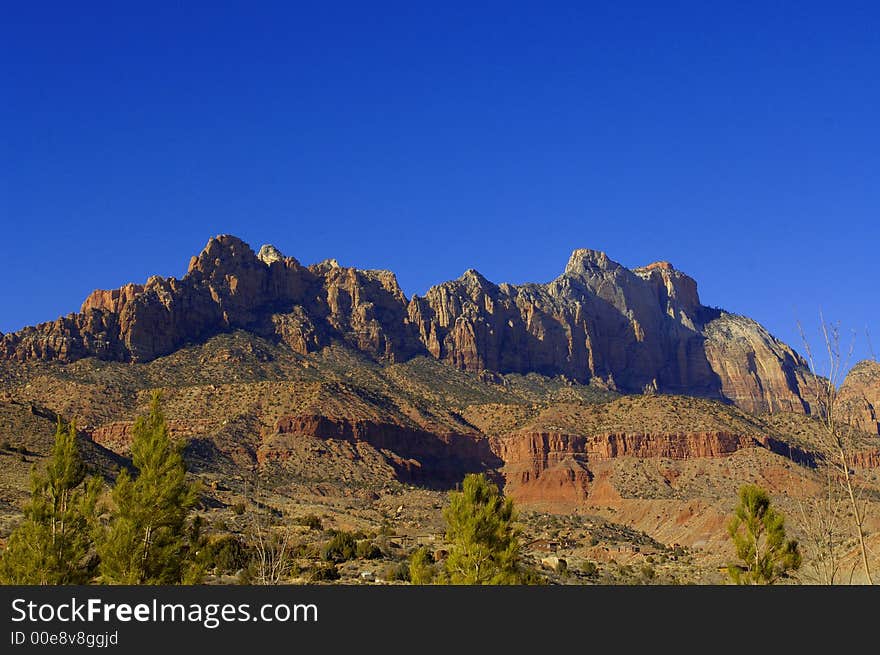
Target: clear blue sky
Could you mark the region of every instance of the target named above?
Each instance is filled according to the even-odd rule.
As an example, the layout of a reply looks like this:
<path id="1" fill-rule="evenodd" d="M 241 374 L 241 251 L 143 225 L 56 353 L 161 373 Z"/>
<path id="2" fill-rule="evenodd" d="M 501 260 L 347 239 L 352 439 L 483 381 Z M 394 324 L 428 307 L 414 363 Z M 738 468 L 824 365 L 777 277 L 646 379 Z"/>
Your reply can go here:
<path id="1" fill-rule="evenodd" d="M 548 281 L 561 272 L 572 248 L 592 247 L 631 267 L 666 258 L 698 280 L 703 302 L 752 316 L 799 350 L 796 315 L 814 329 L 819 307 L 849 330 L 872 327 L 880 350 L 877 251 L 880 219 L 880 10 L 877 3 L 764 2 L 691 3 L 326 3 L 4 3 L 0 32 L 0 267 L 0 330 L 8 331 L 74 311 L 89 292 L 158 274 L 183 276 L 188 260 L 213 234 L 234 233 L 256 246 L 269 241 L 306 264 L 333 256 L 345 265 L 393 269 L 408 295 L 474 267 L 494 281 Z M 858 355 L 868 353 L 861 334 Z"/>

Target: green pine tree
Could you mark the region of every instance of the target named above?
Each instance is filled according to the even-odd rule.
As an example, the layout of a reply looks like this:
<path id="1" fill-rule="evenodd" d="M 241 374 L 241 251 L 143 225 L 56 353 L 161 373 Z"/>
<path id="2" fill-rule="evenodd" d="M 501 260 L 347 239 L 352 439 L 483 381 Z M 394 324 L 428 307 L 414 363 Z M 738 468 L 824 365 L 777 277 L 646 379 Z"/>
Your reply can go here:
<path id="1" fill-rule="evenodd" d="M 427 585 L 433 583 L 436 573 L 433 563 L 433 559 L 429 550 L 423 546 L 416 550 L 412 555 L 409 562 L 410 582 L 414 585 Z"/>
<path id="2" fill-rule="evenodd" d="M 736 584 L 772 584 L 800 567 L 801 561 L 797 541 L 787 539 L 784 524 L 784 517 L 771 506 L 770 499 L 766 491 L 755 485 L 745 485 L 740 490 L 740 501 L 728 526 L 728 532 L 734 544 L 737 556 L 742 563 L 728 565 L 730 580 Z"/>
<path id="3" fill-rule="evenodd" d="M 86 468 L 80 456 L 76 442 L 76 429 L 73 423 L 65 427 L 60 419 L 57 423 L 54 446 L 44 474 L 34 466 L 31 475 L 31 498 L 24 510 L 24 519 L 11 534 L 0 560 L 0 582 L 7 584 L 38 584 L 43 585 L 84 584 L 91 578 L 94 567 L 89 556 L 92 545 L 90 535 L 95 513 L 95 507 L 102 483 L 99 477 L 86 478 Z"/>
<path id="4" fill-rule="evenodd" d="M 186 469 L 182 454 L 182 446 L 171 441 L 166 421 L 160 407 L 160 395 L 156 391 L 152 397 L 149 415 L 138 418 L 133 428 L 132 463 L 138 472 L 134 478 L 124 469 L 118 477 L 112 493 L 114 505 L 109 526 L 98 538 L 101 581 L 112 584 L 167 584 L 192 583 L 192 562 L 188 556 L 190 541 L 186 528 L 186 519 L 197 498 L 196 486 L 186 481 Z"/>
<path id="5" fill-rule="evenodd" d="M 447 524 L 446 538 L 450 545 L 450 551 L 445 563 L 446 581 L 452 584 L 476 585 L 491 584 L 518 584 L 524 581 L 519 567 L 520 549 L 517 530 L 514 525 L 515 513 L 512 500 L 502 498 L 496 486 L 487 480 L 483 474 L 470 474 L 464 480 L 461 492 L 453 492 L 450 496 L 450 504 L 443 513 Z"/>

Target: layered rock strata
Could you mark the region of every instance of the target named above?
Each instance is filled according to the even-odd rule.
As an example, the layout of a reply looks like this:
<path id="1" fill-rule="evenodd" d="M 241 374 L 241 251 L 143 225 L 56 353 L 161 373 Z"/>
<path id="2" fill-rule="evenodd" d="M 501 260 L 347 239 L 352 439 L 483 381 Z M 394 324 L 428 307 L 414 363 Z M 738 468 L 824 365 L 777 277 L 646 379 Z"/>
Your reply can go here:
<path id="1" fill-rule="evenodd" d="M 810 411 L 809 376 L 803 358 L 752 320 L 701 305 L 695 281 L 665 261 L 630 271 L 597 250 L 575 250 L 562 275 L 547 284 L 494 284 L 474 270 L 430 289 L 425 295 L 407 299 L 392 272 L 351 269 L 330 260 L 307 267 L 267 245 L 257 254 L 242 240 L 226 235 L 212 238 L 181 279 L 152 276 L 145 284 L 92 292 L 80 312 L 0 337 L 0 359 L 71 362 L 86 357 L 118 361 L 146 362 L 226 330 L 241 329 L 282 341 L 304 355 L 337 342 L 384 362 L 399 362 L 418 355 L 430 355 L 459 369 L 481 372 L 563 375 L 582 384 L 592 381 L 625 393 L 658 392 L 694 395 L 731 401 L 749 411 Z"/>

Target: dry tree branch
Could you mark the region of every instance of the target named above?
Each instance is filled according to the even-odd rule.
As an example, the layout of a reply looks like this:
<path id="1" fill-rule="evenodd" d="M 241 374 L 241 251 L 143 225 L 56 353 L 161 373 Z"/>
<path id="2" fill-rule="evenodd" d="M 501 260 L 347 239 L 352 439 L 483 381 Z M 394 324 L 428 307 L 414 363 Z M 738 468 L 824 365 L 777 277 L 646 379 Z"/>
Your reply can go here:
<path id="1" fill-rule="evenodd" d="M 836 476 L 848 501 L 865 577 L 869 585 L 873 583 L 868 558 L 868 551 L 864 529 L 867 506 L 862 503 L 864 486 L 857 483 L 851 470 L 851 457 L 848 448 L 852 430 L 851 421 L 841 421 L 838 413 L 846 412 L 846 408 L 839 406 L 839 385 L 853 355 L 855 344 L 855 332 L 850 343 L 846 358 L 841 355 L 840 342 L 840 330 L 838 324 L 829 324 L 820 310 L 819 316 L 821 332 L 828 360 L 826 376 L 821 376 L 817 371 L 809 341 L 799 320 L 797 324 L 804 345 L 813 379 L 812 389 L 818 411 L 817 419 L 822 427 L 824 435 L 824 454 L 836 472 Z M 850 575 L 851 582 L 854 574 L 854 568 Z"/>
<path id="2" fill-rule="evenodd" d="M 254 578 L 257 584 L 268 585 L 277 585 L 282 583 L 289 573 L 290 565 L 289 553 L 291 545 L 290 531 L 286 529 L 273 530 L 268 516 L 261 509 L 267 505 L 261 501 L 262 495 L 258 474 L 255 474 L 251 498 L 257 507 L 250 515 L 246 536 L 254 554 L 253 559 L 256 570 Z"/>

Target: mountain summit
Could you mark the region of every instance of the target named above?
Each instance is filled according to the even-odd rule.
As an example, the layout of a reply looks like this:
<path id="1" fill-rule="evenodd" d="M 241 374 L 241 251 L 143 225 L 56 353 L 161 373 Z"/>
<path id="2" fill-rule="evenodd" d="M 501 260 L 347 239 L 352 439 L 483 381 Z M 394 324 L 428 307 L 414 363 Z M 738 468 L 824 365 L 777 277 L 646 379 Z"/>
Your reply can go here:
<path id="1" fill-rule="evenodd" d="M 730 401 L 749 411 L 809 411 L 809 394 L 803 392 L 811 379 L 804 359 L 751 319 L 701 305 L 695 280 L 663 261 L 630 271 L 597 250 L 575 249 L 561 276 L 545 284 L 494 284 L 471 268 L 456 280 L 444 282 L 408 300 L 391 272 L 347 268 L 334 261 L 306 266 L 266 244 L 256 254 L 247 243 L 229 234 L 211 238 L 201 253 L 192 258 L 183 279 L 152 277 L 143 284 L 129 284 L 114 290 L 96 290 L 85 299 L 80 312 L 0 337 L 0 358 L 21 361 L 38 360 L 68 362 L 90 357 L 113 361 L 147 362 L 223 332 L 239 329 L 281 342 L 302 355 L 338 343 L 384 362 L 398 362 L 427 354 L 461 370 L 560 375 L 581 383 L 595 382 L 625 393 L 652 391 L 693 395 Z"/>

